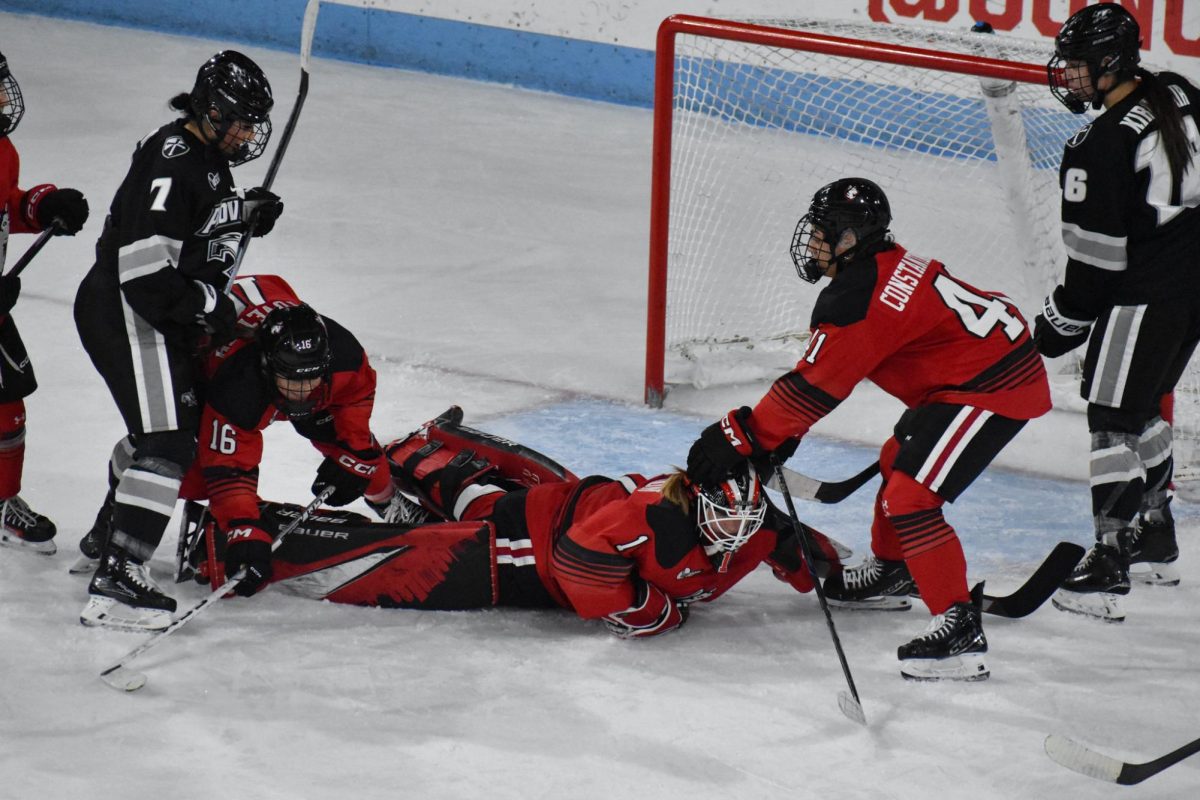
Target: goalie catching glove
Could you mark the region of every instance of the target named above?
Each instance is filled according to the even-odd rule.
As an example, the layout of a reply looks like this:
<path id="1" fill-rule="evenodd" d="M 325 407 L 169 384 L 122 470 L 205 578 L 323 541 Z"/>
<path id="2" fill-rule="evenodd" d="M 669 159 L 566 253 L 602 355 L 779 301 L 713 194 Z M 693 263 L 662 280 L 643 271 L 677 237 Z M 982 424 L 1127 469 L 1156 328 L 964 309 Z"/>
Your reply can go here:
<path id="1" fill-rule="evenodd" d="M 725 479 L 736 464 L 745 459 L 761 457 L 764 453 L 755 440 L 748 427 L 751 409 L 744 406 L 730 411 L 719 421 L 708 426 L 690 448 L 687 459 L 687 476 L 692 483 L 704 485 L 718 483 Z"/>
<path id="2" fill-rule="evenodd" d="M 1059 286 L 1045 299 L 1042 312 L 1035 317 L 1033 340 L 1038 352 L 1049 358 L 1054 358 L 1064 355 L 1082 344 L 1087 340 L 1093 321 L 1079 318 L 1083 315 L 1070 309 L 1063 301 L 1063 287 Z"/>
<path id="3" fill-rule="evenodd" d="M 644 581 L 638 582 L 634 605 L 627 609 L 603 617 L 604 622 L 610 633 L 620 638 L 629 639 L 651 637 L 674 630 L 682 626 L 688 617 L 688 609 L 686 605 L 678 603 L 659 588 Z"/>
<path id="4" fill-rule="evenodd" d="M 260 519 L 244 519 L 231 522 L 227 537 L 227 543 L 225 553 L 225 575 L 231 578 L 244 569 L 244 575 L 234 590 L 239 596 L 248 597 L 253 595 L 269 582 L 273 574 L 272 561 L 271 536 L 263 528 Z"/>

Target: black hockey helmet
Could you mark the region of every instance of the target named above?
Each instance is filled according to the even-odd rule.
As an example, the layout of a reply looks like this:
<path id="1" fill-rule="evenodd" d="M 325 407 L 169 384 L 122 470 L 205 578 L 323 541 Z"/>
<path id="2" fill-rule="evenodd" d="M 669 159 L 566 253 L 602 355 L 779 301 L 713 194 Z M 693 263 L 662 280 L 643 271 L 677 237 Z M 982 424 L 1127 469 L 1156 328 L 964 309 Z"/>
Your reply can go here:
<path id="1" fill-rule="evenodd" d="M 226 50 L 216 54 L 199 68 L 194 86 L 189 96 L 192 112 L 199 124 L 210 123 L 218 143 L 226 139 L 235 124 L 240 124 L 250 129 L 248 138 L 235 140 L 233 153 L 223 150 L 231 165 L 235 166 L 257 158 L 265 149 L 271 134 L 270 112 L 273 106 L 273 98 L 270 85 L 264 73 L 253 60 L 238 51 Z"/>
<path id="2" fill-rule="evenodd" d="M 23 98 L 18 84 L 11 74 L 7 61 L 4 55 L 0 52 L 0 137 L 7 136 L 17 127 L 24 113 Z"/>
<path id="3" fill-rule="evenodd" d="M 798 222 L 791 245 L 791 256 L 799 277 L 814 284 L 825 272 L 809 252 L 809 246 L 814 230 L 820 231 L 823 239 L 832 250 L 846 232 L 853 232 L 857 240 L 856 244 L 841 255 L 834 257 L 835 263 L 843 263 L 888 241 L 888 232 L 892 217 L 889 203 L 883 191 L 876 183 L 864 178 L 851 177 L 837 180 L 820 188 L 813 197 L 808 212 Z"/>
<path id="4" fill-rule="evenodd" d="M 761 527 L 765 518 L 767 505 L 762 484 L 753 466 L 748 462 L 741 462 L 726 479 L 714 484 L 706 484 L 695 487 L 697 500 L 697 521 L 706 554 L 714 561 L 719 572 L 726 572 L 733 556 Z"/>
<path id="5" fill-rule="evenodd" d="M 321 380 L 321 387 L 302 401 L 294 401 L 280 395 L 275 402 L 291 417 L 305 416 L 313 411 L 327 392 L 332 363 L 332 354 L 327 327 L 323 319 L 307 304 L 275 308 L 268 314 L 257 331 L 256 338 L 261 350 L 261 368 L 270 385 L 277 388 L 276 378 L 282 378 L 293 381 Z"/>
<path id="6" fill-rule="evenodd" d="M 1117 85 L 1133 77 L 1140 59 L 1140 28 L 1137 21 L 1129 11 L 1114 2 L 1085 7 L 1069 17 L 1055 38 L 1055 52 L 1047 64 L 1048 81 L 1052 93 L 1073 113 L 1083 113 L 1090 102 L 1092 109 L 1101 108 L 1104 94 L 1098 87 L 1099 80 L 1106 74 L 1114 74 Z M 1086 87 L 1081 80 L 1068 78 L 1068 62 L 1081 62 L 1086 64 L 1091 85 Z"/>

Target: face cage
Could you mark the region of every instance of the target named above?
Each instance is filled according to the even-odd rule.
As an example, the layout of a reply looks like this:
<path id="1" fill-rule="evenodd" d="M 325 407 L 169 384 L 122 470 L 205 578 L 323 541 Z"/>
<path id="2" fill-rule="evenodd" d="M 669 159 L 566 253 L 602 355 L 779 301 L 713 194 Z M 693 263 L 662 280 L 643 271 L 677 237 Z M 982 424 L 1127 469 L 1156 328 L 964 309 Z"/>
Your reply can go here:
<path id="1" fill-rule="evenodd" d="M 1097 71 L 1091 62 L 1086 62 L 1087 68 L 1085 73 L 1090 81 L 1090 86 L 1084 86 L 1078 80 L 1073 88 L 1065 77 L 1069 61 L 1083 61 L 1083 59 L 1068 59 L 1056 53 L 1047 63 L 1046 67 L 1049 87 L 1053 95 L 1074 114 L 1082 114 L 1087 110 L 1089 103 L 1095 105 L 1100 99 L 1096 86 L 1098 80 Z M 1085 96 L 1079 89 L 1091 91 Z"/>
<path id="2" fill-rule="evenodd" d="M 329 402 L 331 389 L 330 382 L 326 373 L 322 372 L 320 376 L 322 382 L 305 399 L 298 401 L 289 400 L 274 386 L 274 403 L 291 420 L 301 419 L 309 416 Z"/>
<path id="3" fill-rule="evenodd" d="M 793 237 L 790 252 L 792 260 L 798 275 L 804 281 L 815 284 L 824 274 L 824 270 L 816 259 L 810 257 L 808 253 L 808 247 L 814 231 L 817 227 L 812 212 L 802 217 L 797 224 Z M 828 245 L 828 235 L 825 241 Z"/>
<path id="4" fill-rule="evenodd" d="M 24 113 L 23 97 L 18 84 L 6 68 L 0 79 L 0 92 L 7 98 L 0 108 L 0 136 L 7 136 L 18 126 Z"/>
<path id="5" fill-rule="evenodd" d="M 241 119 L 233 115 L 224 115 L 221 127 L 213 126 L 216 136 L 216 143 L 221 152 L 225 155 L 230 167 L 239 166 L 257 158 L 265 151 L 271 135 L 272 127 L 269 118 L 253 123 Z M 238 122 L 250 125 L 252 132 L 234 151 L 231 156 L 225 148 L 219 147 L 227 138 L 231 138 L 231 129 Z"/>
<path id="6" fill-rule="evenodd" d="M 766 504 L 759 490 L 756 507 L 749 502 L 738 502 L 732 507 L 721 505 L 713 501 L 704 492 L 698 495 L 698 525 L 705 541 L 704 550 L 709 557 L 723 556 L 718 568 L 718 572 L 726 572 L 731 558 L 762 526 L 766 513 Z M 738 524 L 736 532 L 730 533 L 724 528 L 732 521 Z"/>

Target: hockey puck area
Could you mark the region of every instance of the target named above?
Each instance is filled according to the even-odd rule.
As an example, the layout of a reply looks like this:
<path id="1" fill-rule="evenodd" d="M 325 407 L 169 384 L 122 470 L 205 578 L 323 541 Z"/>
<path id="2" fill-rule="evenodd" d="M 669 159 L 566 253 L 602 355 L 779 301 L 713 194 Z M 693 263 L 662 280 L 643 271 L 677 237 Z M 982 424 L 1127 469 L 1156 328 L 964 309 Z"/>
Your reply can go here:
<path id="1" fill-rule="evenodd" d="M 121 666 L 102 672 L 100 678 L 105 684 L 116 690 L 129 693 L 139 690 L 146 684 L 147 678 L 145 674 L 128 669 Z"/>

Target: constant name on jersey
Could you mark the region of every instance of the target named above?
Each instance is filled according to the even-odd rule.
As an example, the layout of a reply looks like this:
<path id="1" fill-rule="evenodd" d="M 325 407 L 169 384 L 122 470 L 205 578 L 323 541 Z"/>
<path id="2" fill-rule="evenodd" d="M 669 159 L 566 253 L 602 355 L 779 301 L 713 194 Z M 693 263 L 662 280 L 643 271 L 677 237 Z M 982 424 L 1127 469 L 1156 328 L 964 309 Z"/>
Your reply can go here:
<path id="1" fill-rule="evenodd" d="M 904 257 L 898 262 L 879 296 L 879 301 L 885 305 L 897 311 L 903 312 L 921 278 L 930 264 L 930 260 L 906 252 Z"/>

